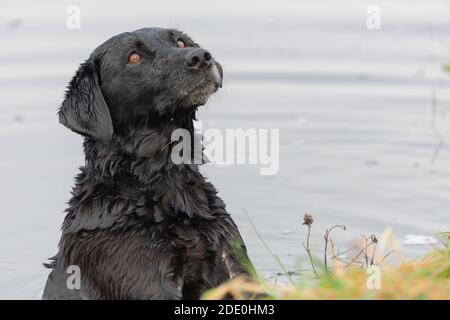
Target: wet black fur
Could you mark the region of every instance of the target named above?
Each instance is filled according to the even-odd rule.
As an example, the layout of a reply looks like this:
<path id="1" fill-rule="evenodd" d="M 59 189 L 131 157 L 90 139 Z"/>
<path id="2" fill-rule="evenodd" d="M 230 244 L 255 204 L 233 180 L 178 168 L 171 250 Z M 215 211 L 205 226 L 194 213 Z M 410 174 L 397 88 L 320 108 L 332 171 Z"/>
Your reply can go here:
<path id="1" fill-rule="evenodd" d="M 212 184 L 205 179 L 195 164 L 173 165 L 170 155 L 172 150 L 171 133 L 178 128 L 186 128 L 194 136 L 193 123 L 196 108 L 205 102 L 208 97 L 199 97 L 197 83 L 220 85 L 208 70 L 194 72 L 186 68 L 181 59 L 191 50 L 198 49 L 198 45 L 176 30 L 144 29 L 114 37 L 95 50 L 89 59 L 82 65 L 70 84 L 59 113 L 61 123 L 84 136 L 85 164 L 78 175 L 63 225 L 58 253 L 47 266 L 52 268 L 43 295 L 43 299 L 198 299 L 204 291 L 246 271 L 244 266 L 247 259 L 246 249 L 238 230 Z M 70 275 L 66 271 L 69 265 L 78 265 L 81 271 L 81 289 L 68 289 L 66 281 Z M 140 69 L 125 64 L 127 55 L 134 50 L 142 50 L 144 58 Z M 177 48 L 171 40 L 174 35 L 183 37 L 189 46 L 184 49 Z M 220 65 L 214 61 L 220 74 L 220 82 L 222 75 Z M 153 72 L 151 79 L 144 75 Z"/>

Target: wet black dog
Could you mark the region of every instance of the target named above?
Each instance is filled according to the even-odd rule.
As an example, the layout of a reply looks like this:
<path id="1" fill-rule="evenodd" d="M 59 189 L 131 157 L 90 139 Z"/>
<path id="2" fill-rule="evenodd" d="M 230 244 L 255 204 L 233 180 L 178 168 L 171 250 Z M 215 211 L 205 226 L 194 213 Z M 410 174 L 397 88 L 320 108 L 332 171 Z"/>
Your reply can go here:
<path id="1" fill-rule="evenodd" d="M 205 291 L 237 275 L 246 273 L 248 260 L 246 250 L 238 230 L 213 186 L 199 172 L 197 164 L 175 164 L 171 159 L 171 133 L 178 128 L 185 128 L 194 136 L 193 121 L 197 107 L 203 105 L 211 94 L 218 90 L 222 81 L 222 69 L 207 50 L 202 49 L 186 35 L 175 30 L 148 28 L 115 36 L 97 48 L 80 68 L 70 83 L 63 103 L 59 111 L 60 122 L 70 129 L 84 136 L 86 163 L 78 175 L 62 230 L 59 251 L 48 266 L 52 269 L 43 295 L 43 299 L 197 299 Z M 79 268 L 81 279 L 79 288 L 72 272 L 71 265 Z"/>

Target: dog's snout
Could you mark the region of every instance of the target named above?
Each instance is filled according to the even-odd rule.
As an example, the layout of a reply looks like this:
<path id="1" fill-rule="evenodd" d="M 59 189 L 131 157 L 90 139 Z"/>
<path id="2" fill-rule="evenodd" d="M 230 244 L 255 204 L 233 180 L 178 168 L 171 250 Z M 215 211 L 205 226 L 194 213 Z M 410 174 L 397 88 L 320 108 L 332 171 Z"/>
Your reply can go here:
<path id="1" fill-rule="evenodd" d="M 212 61 L 212 57 L 210 53 L 206 50 L 199 48 L 192 50 L 186 55 L 186 62 L 189 68 L 196 69 L 206 69 L 211 66 Z"/>

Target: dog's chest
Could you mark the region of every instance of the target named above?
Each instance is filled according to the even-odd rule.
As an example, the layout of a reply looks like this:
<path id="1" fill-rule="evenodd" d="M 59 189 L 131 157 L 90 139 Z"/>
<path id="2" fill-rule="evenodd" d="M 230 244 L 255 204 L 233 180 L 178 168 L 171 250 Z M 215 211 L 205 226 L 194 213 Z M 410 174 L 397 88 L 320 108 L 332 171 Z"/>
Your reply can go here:
<path id="1" fill-rule="evenodd" d="M 198 222 L 193 224 L 189 222 L 189 219 L 185 219 L 184 221 L 176 223 L 168 227 L 167 232 L 171 246 L 176 251 L 184 255 L 184 259 L 190 260 L 202 257 L 204 257 L 207 252 L 214 249 L 218 245 L 212 241 L 208 237 L 207 231 L 205 230 L 207 227 L 206 223 Z"/>
<path id="2" fill-rule="evenodd" d="M 221 248 L 222 244 L 215 229 L 215 225 L 210 222 L 203 221 L 192 223 L 185 221 L 174 225 L 168 230 L 169 239 L 173 260 L 172 261 L 175 273 L 175 277 L 185 285 L 191 284 L 195 286 L 209 283 L 217 275 L 211 274 L 211 270 L 216 270 L 216 266 L 219 261 L 222 252 Z"/>

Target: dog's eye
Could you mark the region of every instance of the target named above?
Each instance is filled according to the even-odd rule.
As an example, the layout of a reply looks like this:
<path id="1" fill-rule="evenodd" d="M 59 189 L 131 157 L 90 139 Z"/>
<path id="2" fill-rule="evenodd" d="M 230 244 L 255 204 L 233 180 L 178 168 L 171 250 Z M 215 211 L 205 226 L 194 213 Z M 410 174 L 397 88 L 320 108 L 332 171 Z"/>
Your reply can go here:
<path id="1" fill-rule="evenodd" d="M 131 54 L 130 55 L 128 58 L 128 63 L 131 64 L 135 64 L 139 63 L 142 59 L 142 56 L 139 54 L 135 52 Z"/>
<path id="2" fill-rule="evenodd" d="M 182 39 L 178 39 L 177 42 L 178 47 L 181 48 L 186 48 L 186 44 Z"/>

